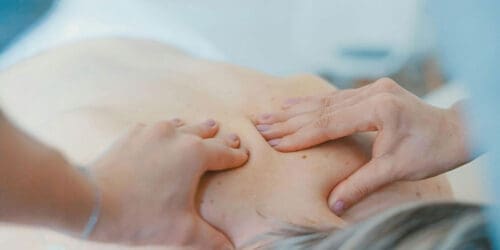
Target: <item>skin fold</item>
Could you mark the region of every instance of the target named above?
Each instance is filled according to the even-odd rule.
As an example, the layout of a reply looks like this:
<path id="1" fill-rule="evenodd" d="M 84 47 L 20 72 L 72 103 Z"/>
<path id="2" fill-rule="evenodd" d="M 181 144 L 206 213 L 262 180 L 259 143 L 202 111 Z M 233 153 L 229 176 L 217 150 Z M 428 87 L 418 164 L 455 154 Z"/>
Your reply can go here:
<path id="1" fill-rule="evenodd" d="M 220 133 L 236 132 L 239 136 L 242 146 L 250 150 L 250 158 L 243 168 L 217 173 L 209 173 L 202 178 L 195 203 L 201 216 L 213 226 L 226 234 L 236 247 L 240 247 L 260 234 L 278 229 L 281 222 L 321 228 L 343 227 L 391 206 L 396 206 L 406 202 L 422 200 L 451 199 L 451 192 L 447 180 L 441 176 L 415 182 L 401 182 L 382 188 L 338 217 L 330 211 L 327 201 L 330 191 L 351 173 L 369 161 L 371 138 L 363 135 L 341 139 L 301 151 L 285 153 L 274 150 L 261 135 L 253 123 L 256 115 L 281 106 L 283 100 L 291 96 L 313 95 L 335 91 L 332 85 L 318 77 L 307 75 L 279 78 L 228 64 L 197 59 L 162 44 L 146 41 L 115 39 L 84 41 L 53 50 L 21 63 L 0 74 L 0 97 L 5 112 L 22 127 L 43 141 L 62 151 L 72 162 L 88 166 L 116 138 L 136 123 L 146 124 L 177 117 L 189 123 L 212 118 L 220 123 Z M 190 151 L 185 151 L 185 157 L 190 157 Z"/>

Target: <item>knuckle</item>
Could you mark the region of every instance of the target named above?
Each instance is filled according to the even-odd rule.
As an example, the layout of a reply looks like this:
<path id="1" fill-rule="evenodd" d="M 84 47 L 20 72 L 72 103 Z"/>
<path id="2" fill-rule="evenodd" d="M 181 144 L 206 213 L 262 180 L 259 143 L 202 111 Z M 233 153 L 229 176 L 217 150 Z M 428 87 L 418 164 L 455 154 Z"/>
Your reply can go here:
<path id="1" fill-rule="evenodd" d="M 400 180 L 404 177 L 405 173 L 404 168 L 402 168 L 400 164 L 396 163 L 398 162 L 394 155 L 390 153 L 386 153 L 381 157 L 379 159 L 379 163 L 378 165 L 379 171 L 384 172 L 385 174 L 384 182 L 388 182 L 389 183 Z"/>
<path id="2" fill-rule="evenodd" d="M 385 78 L 381 78 L 374 83 L 377 89 L 381 91 L 388 92 L 392 92 L 398 90 L 400 87 L 395 81 L 390 78 L 384 77 Z"/>
<path id="3" fill-rule="evenodd" d="M 289 123 L 290 122 L 282 122 L 280 123 L 274 124 L 272 127 L 272 131 L 278 131 L 282 133 L 286 133 L 291 132 L 291 127 Z"/>
<path id="4" fill-rule="evenodd" d="M 386 106 L 390 106 L 396 103 L 396 97 L 393 95 L 389 93 L 381 93 L 383 94 L 379 94 L 377 97 L 379 105 Z"/>
<path id="5" fill-rule="evenodd" d="M 206 169 L 206 162 L 209 156 L 207 153 L 207 148 L 204 142 L 204 140 L 196 136 L 184 135 L 178 145 L 177 152 L 184 154 L 188 151 L 190 157 L 185 159 L 185 165 L 187 173 L 195 173 L 197 174 Z"/>
<path id="6" fill-rule="evenodd" d="M 199 138 L 200 137 L 187 135 L 183 138 L 182 147 L 180 148 L 184 151 L 195 153 L 199 154 L 199 153 L 203 151 L 204 147 L 204 144 L 203 139 Z"/>
<path id="7" fill-rule="evenodd" d="M 383 172 L 387 173 L 386 174 L 386 178 L 388 181 L 392 181 L 398 179 L 398 178 L 401 174 L 401 173 L 400 169 L 396 167 L 397 165 L 393 163 L 395 162 L 390 161 L 390 159 L 395 160 L 388 154 L 387 154 L 382 157 L 381 158 L 379 165 L 380 167 L 378 168 L 382 168 L 382 167 L 387 170 Z M 383 166 L 380 165 L 384 164 L 383 165 Z"/>
<path id="8" fill-rule="evenodd" d="M 387 93 L 383 93 L 378 95 L 376 100 L 375 107 L 376 109 L 378 114 L 383 116 L 388 115 L 393 116 L 401 111 L 402 107 L 400 102 L 398 98 L 395 95 Z"/>
<path id="9" fill-rule="evenodd" d="M 331 97 L 329 96 L 324 96 L 320 98 L 320 104 L 322 108 L 326 108 L 331 105 Z"/>
<path id="10" fill-rule="evenodd" d="M 315 112 L 317 115 L 317 116 L 321 117 L 329 113 L 330 109 L 331 109 L 332 99 L 331 97 L 322 97 L 320 98 L 320 102 L 319 109 Z"/>
<path id="11" fill-rule="evenodd" d="M 332 117 L 331 115 L 323 115 L 318 118 L 318 119 L 314 121 L 313 126 L 316 129 L 324 129 L 330 126 Z"/>
<path id="12" fill-rule="evenodd" d="M 167 121 L 160 121 L 162 122 L 158 122 L 152 126 L 152 130 L 155 135 L 161 136 L 165 136 L 169 135 L 175 131 L 175 128 L 172 123 L 171 123 Z"/>

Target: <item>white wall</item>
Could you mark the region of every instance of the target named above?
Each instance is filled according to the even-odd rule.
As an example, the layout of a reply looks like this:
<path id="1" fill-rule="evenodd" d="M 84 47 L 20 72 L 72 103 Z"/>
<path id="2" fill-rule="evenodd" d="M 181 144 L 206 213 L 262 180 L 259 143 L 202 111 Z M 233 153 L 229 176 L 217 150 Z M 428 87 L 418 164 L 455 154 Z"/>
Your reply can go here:
<path id="1" fill-rule="evenodd" d="M 341 79 L 360 78 L 373 78 L 390 74 L 396 71 L 411 58 L 423 53 L 433 47 L 425 23 L 420 0 L 316 0 L 312 1 L 298 0 L 256 0 L 250 1 L 220 0 L 60 0 L 55 12 L 49 17 L 50 21 L 43 24 L 17 43 L 14 51 L 10 50 L 3 57 L 4 64 L 19 58 L 21 53 L 28 56 L 44 45 L 54 44 L 58 41 L 77 39 L 106 34 L 124 34 L 128 33 L 168 42 L 191 51 L 214 51 L 221 52 L 229 62 L 250 67 L 273 74 L 282 75 L 305 72 L 319 73 L 323 72 Z"/>
<path id="2" fill-rule="evenodd" d="M 158 4 L 165 6 L 165 11 L 193 27 L 209 40 L 213 42 L 232 62 L 252 67 L 275 74 L 287 74 L 297 72 L 327 70 L 340 75 L 348 76 L 361 74 L 367 77 L 388 74 L 395 71 L 413 55 L 425 51 L 430 47 L 429 38 L 422 30 L 422 10 L 420 0 L 317 0 L 313 1 L 295 0 L 258 0 L 250 1 L 216 0 L 209 1 L 201 0 L 174 0 L 166 1 L 156 0 Z M 342 51 L 350 48 L 386 50 L 390 52 L 385 59 L 360 60 L 342 56 Z"/>

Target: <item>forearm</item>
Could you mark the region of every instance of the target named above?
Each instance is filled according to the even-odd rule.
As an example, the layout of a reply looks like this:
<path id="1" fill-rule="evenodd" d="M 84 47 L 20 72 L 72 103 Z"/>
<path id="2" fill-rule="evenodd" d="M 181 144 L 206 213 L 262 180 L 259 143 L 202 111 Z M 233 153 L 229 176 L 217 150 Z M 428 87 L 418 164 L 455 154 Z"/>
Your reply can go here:
<path id="1" fill-rule="evenodd" d="M 71 233 L 77 233 L 81 232 L 91 212 L 94 200 L 92 186 L 89 181 L 68 163 L 59 153 L 29 137 L 17 129 L 0 114 L 0 171 L 0 221 L 46 226 Z"/>

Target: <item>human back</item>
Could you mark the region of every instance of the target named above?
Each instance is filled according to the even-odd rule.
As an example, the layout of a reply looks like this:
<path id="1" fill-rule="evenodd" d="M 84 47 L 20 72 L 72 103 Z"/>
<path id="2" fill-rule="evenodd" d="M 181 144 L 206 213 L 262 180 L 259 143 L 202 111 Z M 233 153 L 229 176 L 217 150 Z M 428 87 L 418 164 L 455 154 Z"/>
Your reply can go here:
<path id="1" fill-rule="evenodd" d="M 242 142 L 251 152 L 250 160 L 243 168 L 205 176 L 199 194 L 200 212 L 205 219 L 228 235 L 238 247 L 258 234 L 272 230 L 280 222 L 319 227 L 341 227 L 353 219 L 365 216 L 383 207 L 413 200 L 446 198 L 451 194 L 446 181 L 441 177 L 414 183 L 399 183 L 377 193 L 348 212 L 343 220 L 330 212 L 326 200 L 331 189 L 344 178 L 367 161 L 369 156 L 363 143 L 352 137 L 324 144 L 314 148 L 294 153 L 280 153 L 271 148 L 256 130 L 252 122 L 253 115 L 273 107 L 279 107 L 281 101 L 287 97 L 334 91 L 333 87 L 325 81 L 311 76 L 280 78 L 235 66 L 195 59 L 165 45 L 147 41 L 111 39 L 89 41 L 71 45 L 45 53 L 10 69 L 0 75 L 0 92 L 7 112 L 27 129 L 65 153 L 71 159 L 79 164 L 85 165 L 112 142 L 118 135 L 135 123 L 148 123 L 178 117 L 189 122 L 212 118 L 220 122 L 222 131 L 236 131 Z"/>

